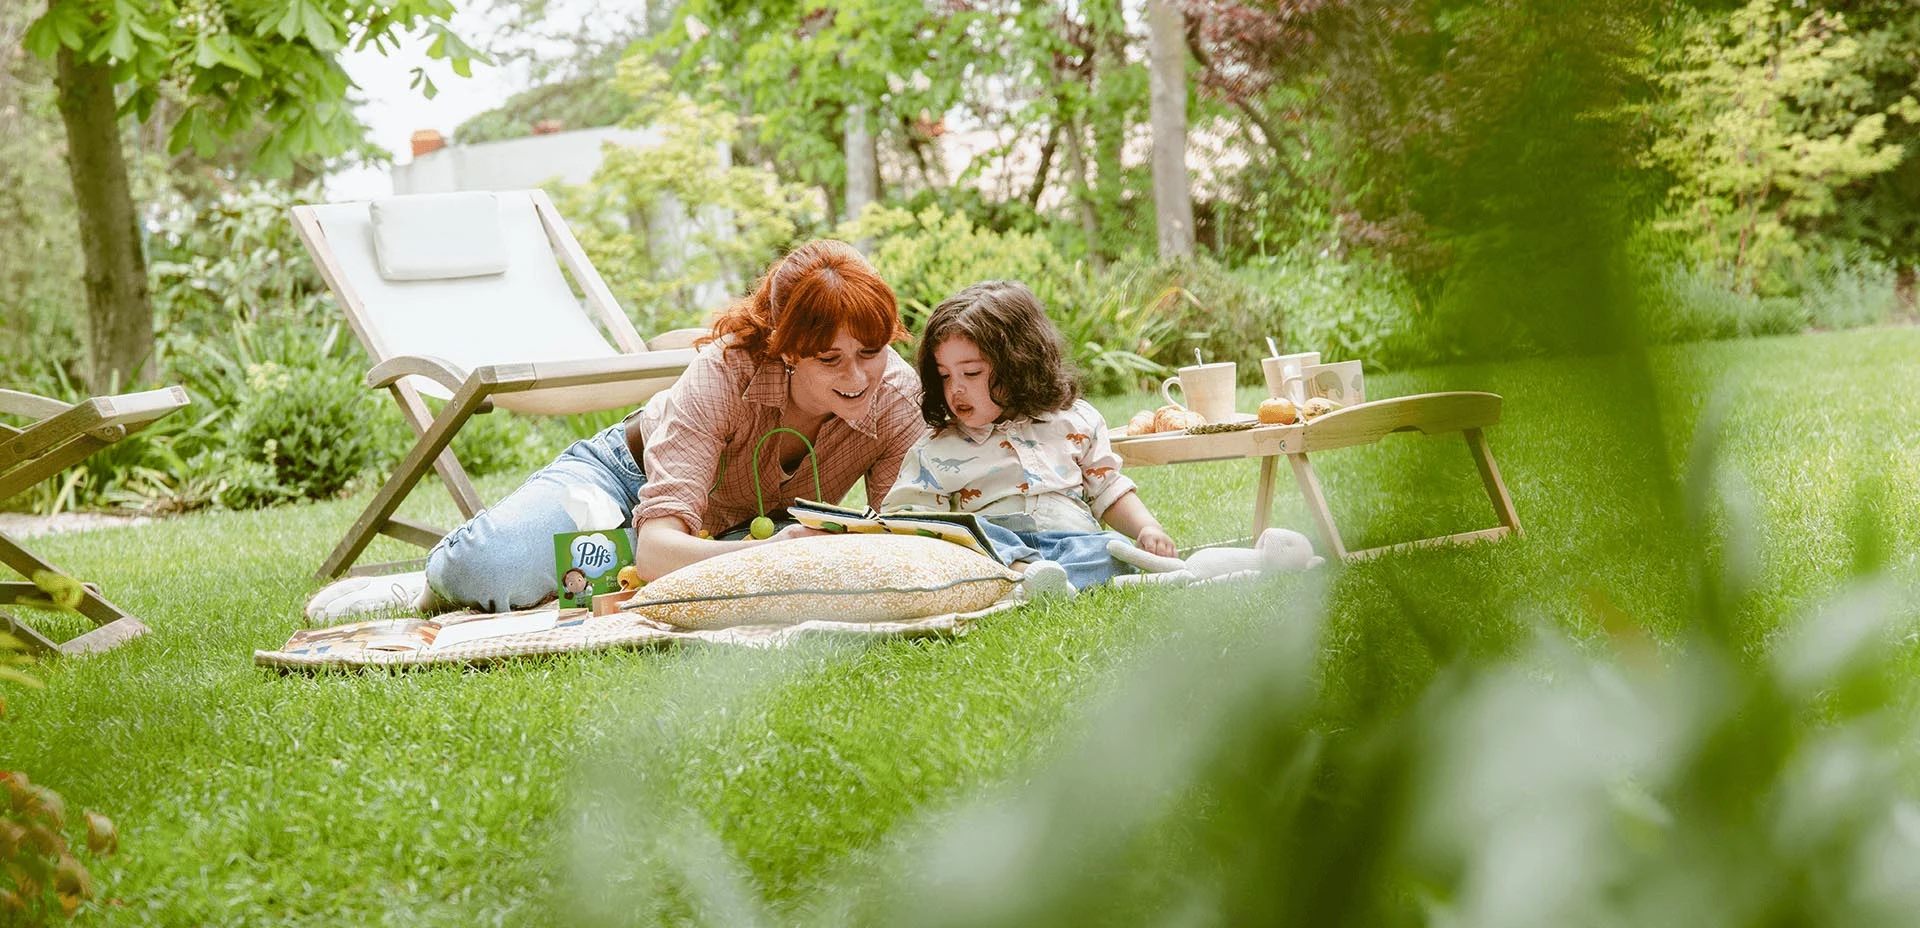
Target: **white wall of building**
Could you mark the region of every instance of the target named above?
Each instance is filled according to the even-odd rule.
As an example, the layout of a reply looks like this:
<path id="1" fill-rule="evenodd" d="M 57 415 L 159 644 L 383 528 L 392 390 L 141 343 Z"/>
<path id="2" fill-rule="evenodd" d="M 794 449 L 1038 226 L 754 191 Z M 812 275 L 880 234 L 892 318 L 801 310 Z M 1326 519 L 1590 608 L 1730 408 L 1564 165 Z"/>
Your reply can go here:
<path id="1" fill-rule="evenodd" d="M 608 143 L 644 148 L 660 144 L 662 137 L 656 130 L 606 127 L 567 131 L 471 145 L 450 145 L 391 168 L 394 194 L 439 193 L 461 191 L 527 189 L 556 178 L 571 185 L 587 183 L 602 161 L 602 145 Z"/>

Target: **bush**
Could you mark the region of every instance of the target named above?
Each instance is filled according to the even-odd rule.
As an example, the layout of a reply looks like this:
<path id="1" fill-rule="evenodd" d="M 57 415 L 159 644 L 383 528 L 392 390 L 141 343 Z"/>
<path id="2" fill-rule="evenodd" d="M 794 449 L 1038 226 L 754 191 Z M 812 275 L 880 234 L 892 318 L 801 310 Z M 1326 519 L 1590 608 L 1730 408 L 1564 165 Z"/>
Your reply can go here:
<path id="1" fill-rule="evenodd" d="M 340 494 L 360 476 L 397 458 L 396 445 L 409 434 L 394 405 L 364 387 L 358 371 L 342 363 L 296 371 L 270 362 L 248 369 L 249 390 L 234 413 L 232 448 L 247 457 L 271 465 L 275 483 L 294 498 L 326 499 Z"/>
<path id="2" fill-rule="evenodd" d="M 872 241 L 866 252 L 873 265 L 894 290 L 910 329 L 920 330 L 933 307 L 966 286 L 990 279 L 1016 280 L 1026 284 L 1057 317 L 1063 300 L 1079 294 L 1087 276 L 1081 264 L 1066 260 L 1047 237 L 1025 232 L 998 232 L 975 225 L 967 215 L 945 213 L 933 205 L 914 213 L 897 207 L 870 206 L 858 220 L 838 226 L 834 235 L 847 241 Z"/>
<path id="3" fill-rule="evenodd" d="M 1788 334 L 1804 330 L 1810 321 L 1805 308 L 1797 300 L 1781 297 L 1763 297 L 1729 290 L 1720 274 L 1681 263 L 1671 263 L 1652 272 L 1641 293 L 1640 314 L 1643 338 L 1650 343 L 1678 342 L 1760 335 Z"/>
<path id="4" fill-rule="evenodd" d="M 0 924 L 41 925 L 57 917 L 72 917 L 82 903 L 96 895 L 93 879 L 65 834 L 69 826 L 65 799 L 45 785 L 34 784 L 23 771 L 0 771 Z M 44 684 L 18 668 L 32 660 L 22 653 L 24 646 L 16 637 L 0 632 L 0 681 L 36 688 Z M 117 830 L 108 818 L 88 809 L 80 815 L 86 831 L 85 848 L 95 855 L 112 854 L 117 846 Z M 5 699 L 0 696 L 0 718 L 5 716 Z"/>

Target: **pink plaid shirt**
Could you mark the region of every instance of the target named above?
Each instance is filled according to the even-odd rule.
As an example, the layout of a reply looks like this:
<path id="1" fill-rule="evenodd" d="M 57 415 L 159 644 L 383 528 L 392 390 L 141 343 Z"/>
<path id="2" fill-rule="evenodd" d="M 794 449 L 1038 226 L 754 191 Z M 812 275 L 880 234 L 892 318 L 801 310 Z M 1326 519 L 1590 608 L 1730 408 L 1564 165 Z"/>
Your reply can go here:
<path id="1" fill-rule="evenodd" d="M 643 470 L 646 476 L 632 516 L 636 527 L 653 518 L 676 517 L 696 532 L 703 529 L 715 536 L 759 514 L 751 456 L 759 438 L 778 425 L 788 397 L 788 373 L 777 358 L 756 365 L 746 352 L 714 342 L 703 348 L 683 375 L 637 413 L 645 436 Z M 822 425 L 814 441 L 823 502 L 838 502 L 863 475 L 869 501 L 883 500 L 899 474 L 905 453 L 927 430 L 919 412 L 920 386 L 915 370 L 889 347 L 884 373 L 866 417 L 855 423 L 835 416 Z M 769 511 L 816 495 L 812 465 L 804 460 L 791 475 L 784 473 L 770 441 L 761 454 L 759 479 Z"/>

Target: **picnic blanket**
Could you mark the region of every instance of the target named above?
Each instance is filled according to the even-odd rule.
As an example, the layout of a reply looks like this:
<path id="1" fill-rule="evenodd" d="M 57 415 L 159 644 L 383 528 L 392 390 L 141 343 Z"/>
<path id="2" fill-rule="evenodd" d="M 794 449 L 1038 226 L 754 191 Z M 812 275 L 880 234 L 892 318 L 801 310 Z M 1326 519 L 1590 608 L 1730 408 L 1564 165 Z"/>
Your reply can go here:
<path id="1" fill-rule="evenodd" d="M 879 640 L 963 635 L 978 618 L 1019 605 L 1019 601 L 1008 597 L 982 610 L 897 621 L 849 622 L 815 620 L 783 625 L 749 625 L 686 631 L 629 610 L 596 617 L 586 609 L 534 609 L 498 614 L 457 613 L 432 619 L 409 618 L 368 621 L 296 631 L 284 646 L 275 650 L 256 650 L 255 665 L 293 671 L 379 667 L 403 668 L 449 664 L 484 665 L 500 660 L 613 648 L 665 647 L 688 643 L 768 648 L 784 646 L 803 637 L 836 636 Z"/>

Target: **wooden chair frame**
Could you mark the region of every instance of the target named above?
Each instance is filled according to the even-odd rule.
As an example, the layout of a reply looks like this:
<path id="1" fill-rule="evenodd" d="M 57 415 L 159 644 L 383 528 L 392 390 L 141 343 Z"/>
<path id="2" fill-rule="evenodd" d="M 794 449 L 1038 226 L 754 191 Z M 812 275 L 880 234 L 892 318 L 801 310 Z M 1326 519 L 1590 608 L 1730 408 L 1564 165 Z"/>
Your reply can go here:
<path id="1" fill-rule="evenodd" d="M 33 394 L 0 389 L 0 413 L 38 420 L 21 428 L 0 424 L 0 500 L 11 497 L 75 464 L 190 402 L 185 389 L 175 386 L 152 391 L 96 397 L 72 405 Z M 0 629 L 19 639 L 34 651 L 66 655 L 103 651 L 147 632 L 147 625 L 103 597 L 95 584 L 83 583 L 77 611 L 98 627 L 64 642 L 54 641 L 11 614 L 0 612 Z M 45 600 L 45 596 L 32 580 L 37 574 L 48 573 L 71 579 L 71 575 L 25 549 L 18 541 L 0 532 L 0 561 L 25 580 L 0 582 L 0 606 Z"/>
<path id="2" fill-rule="evenodd" d="M 584 294 L 587 315 L 609 334 L 622 355 L 574 361 L 490 364 L 464 371 L 446 360 L 424 355 L 387 356 L 382 339 L 356 287 L 336 257 L 314 206 L 295 206 L 290 213 L 302 239 L 361 342 L 376 362 L 365 377 L 368 388 L 389 390 L 416 436 L 415 444 L 315 574 L 322 580 L 345 574 L 381 574 L 419 566 L 420 559 L 354 566 L 374 537 L 381 534 L 430 549 L 446 531 L 397 516 L 397 508 L 432 466 L 466 519 L 483 509 L 481 497 L 448 445 L 472 415 L 492 412 L 494 398 L 510 394 L 676 376 L 692 361 L 691 341 L 706 330 L 685 329 L 662 333 L 649 343 L 642 339 L 544 191 L 524 191 L 531 200 L 553 253 Z M 452 394 L 436 417 L 411 379 L 415 375 L 433 381 Z M 568 410 L 584 413 L 606 407 L 595 406 Z"/>

